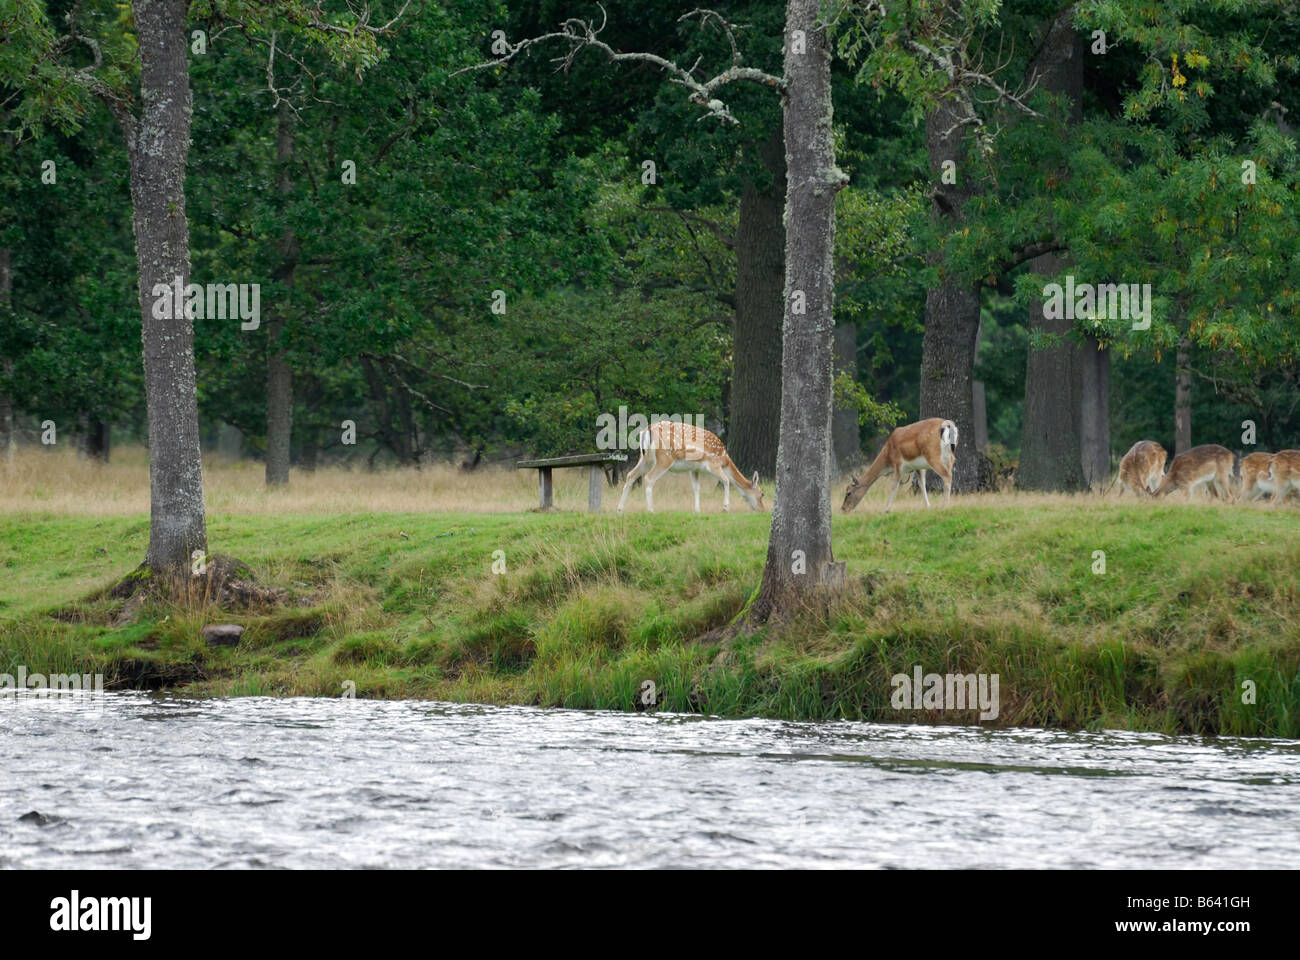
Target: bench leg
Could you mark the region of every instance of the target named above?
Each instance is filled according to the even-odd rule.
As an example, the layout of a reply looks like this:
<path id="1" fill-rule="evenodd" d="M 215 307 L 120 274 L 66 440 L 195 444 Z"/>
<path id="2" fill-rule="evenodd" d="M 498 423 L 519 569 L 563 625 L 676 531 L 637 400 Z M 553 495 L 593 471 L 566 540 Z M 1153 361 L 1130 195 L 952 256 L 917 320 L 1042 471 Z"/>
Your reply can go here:
<path id="1" fill-rule="evenodd" d="M 552 508 L 553 498 L 553 491 L 552 468 L 548 467 L 543 467 L 539 469 L 539 492 L 540 508 L 544 510 Z"/>
<path id="2" fill-rule="evenodd" d="M 601 507 L 603 471 L 599 465 L 594 464 L 589 467 L 589 500 L 588 505 L 589 511 L 599 512 Z"/>

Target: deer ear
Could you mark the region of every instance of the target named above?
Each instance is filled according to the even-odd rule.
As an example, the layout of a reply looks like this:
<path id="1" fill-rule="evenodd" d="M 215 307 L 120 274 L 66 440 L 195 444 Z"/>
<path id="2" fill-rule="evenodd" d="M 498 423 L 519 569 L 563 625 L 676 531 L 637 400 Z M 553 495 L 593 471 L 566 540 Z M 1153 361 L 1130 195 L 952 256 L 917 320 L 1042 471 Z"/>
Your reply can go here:
<path id="1" fill-rule="evenodd" d="M 752 479 L 752 483 L 757 486 L 759 482 L 759 474 L 757 470 Z"/>

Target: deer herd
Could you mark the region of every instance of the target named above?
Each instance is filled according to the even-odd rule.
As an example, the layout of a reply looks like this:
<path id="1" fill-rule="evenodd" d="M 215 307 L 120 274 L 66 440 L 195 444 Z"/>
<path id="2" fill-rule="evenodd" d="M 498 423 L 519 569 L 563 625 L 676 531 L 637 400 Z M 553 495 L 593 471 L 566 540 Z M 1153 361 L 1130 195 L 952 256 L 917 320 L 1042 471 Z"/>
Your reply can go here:
<path id="1" fill-rule="evenodd" d="M 1228 500 L 1237 498 L 1250 502 L 1271 494 L 1275 505 L 1281 503 L 1289 492 L 1300 494 L 1300 450 L 1286 450 L 1276 453 L 1252 453 L 1238 461 L 1232 452 L 1220 445 L 1210 444 L 1195 447 L 1176 457 L 1165 472 L 1167 453 L 1163 447 L 1151 441 L 1138 441 L 1124 456 L 1117 479 L 1121 494 L 1127 489 L 1140 496 L 1160 496 L 1185 488 L 1190 499 L 1197 488 L 1203 487 L 1213 495 Z"/>
<path id="2" fill-rule="evenodd" d="M 1126 489 L 1140 497 L 1156 498 L 1184 488 L 1190 499 L 1199 487 L 1224 500 L 1254 501 L 1270 495 L 1276 505 L 1293 491 L 1300 498 L 1300 450 L 1286 450 L 1276 453 L 1253 453 L 1240 459 L 1224 446 L 1210 444 L 1194 447 L 1175 457 L 1166 470 L 1167 451 L 1157 442 L 1145 440 L 1135 443 L 1122 458 L 1116 482 L 1121 496 Z M 720 439 L 708 430 L 686 423 L 659 421 L 641 433 L 639 441 L 640 459 L 626 477 L 618 509 L 621 514 L 634 481 L 644 476 L 647 510 L 653 511 L 653 486 L 667 472 L 689 472 L 694 490 L 695 511 L 700 513 L 700 473 L 708 473 L 724 485 L 724 510 L 729 509 L 732 485 L 753 510 L 763 510 L 763 496 L 757 472 L 749 479 L 736 467 Z M 884 511 L 888 513 L 901 484 L 913 473 L 920 473 L 920 489 L 927 507 L 931 506 L 926 488 L 926 470 L 933 470 L 943 482 L 945 506 L 950 502 L 958 434 L 956 423 L 945 418 L 930 418 L 893 430 L 880 452 L 860 478 L 851 479 L 841 509 L 852 511 L 878 479 L 887 474 L 894 480 Z"/>

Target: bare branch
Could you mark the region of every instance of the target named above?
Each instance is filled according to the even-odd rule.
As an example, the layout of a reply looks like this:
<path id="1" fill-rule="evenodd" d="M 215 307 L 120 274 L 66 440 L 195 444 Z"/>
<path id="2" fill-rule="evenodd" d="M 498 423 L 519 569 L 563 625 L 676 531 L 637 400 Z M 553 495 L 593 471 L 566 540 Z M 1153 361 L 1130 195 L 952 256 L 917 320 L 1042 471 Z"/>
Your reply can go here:
<path id="1" fill-rule="evenodd" d="M 381 26 L 371 26 L 369 22 L 370 9 L 368 4 L 361 5 L 360 11 L 352 1 L 348 3 L 349 11 L 357 16 L 357 20 L 347 27 L 329 23 L 322 19 L 324 15 L 319 4 L 314 11 L 309 12 L 307 22 L 315 29 L 355 38 L 358 30 L 374 35 L 388 34 L 405 13 L 412 0 L 405 0 L 401 8 L 393 18 Z"/>
<path id="2" fill-rule="evenodd" d="M 607 14 L 603 6 L 598 3 L 602 16 L 601 23 L 570 17 L 561 24 L 559 30 L 522 40 L 515 44 L 502 40 L 507 51 L 494 59 L 467 66 L 453 72 L 452 76 L 507 64 L 530 47 L 553 41 L 568 43 L 568 52 L 552 60 L 560 71 L 568 72 L 580 51 L 589 48 L 603 52 L 610 62 L 637 62 L 651 64 L 667 74 L 669 81 L 689 89 L 689 100 L 706 108 L 705 116 L 734 124 L 738 123 L 725 104 L 714 96 L 717 90 L 728 83 L 743 81 L 758 83 L 784 93 L 787 87 L 784 78 L 771 75 L 759 69 L 741 66 L 741 60 L 732 25 L 713 10 L 697 10 L 680 18 L 700 17 L 701 25 L 716 24 L 722 28 L 732 49 L 732 65 L 707 80 L 696 76 L 699 60 L 688 70 L 673 61 L 655 54 L 640 52 L 626 53 L 616 50 L 599 38 L 607 23 Z"/>

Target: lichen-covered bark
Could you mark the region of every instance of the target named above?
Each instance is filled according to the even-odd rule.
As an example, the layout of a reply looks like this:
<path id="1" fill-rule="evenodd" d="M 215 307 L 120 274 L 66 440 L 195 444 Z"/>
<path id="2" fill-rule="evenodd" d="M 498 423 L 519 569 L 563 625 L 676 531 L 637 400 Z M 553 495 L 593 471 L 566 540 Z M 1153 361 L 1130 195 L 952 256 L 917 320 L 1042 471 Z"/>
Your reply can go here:
<path id="1" fill-rule="evenodd" d="M 831 49 L 826 29 L 818 23 L 819 0 L 788 0 L 786 24 L 784 126 L 787 171 L 785 289 L 783 331 L 782 398 L 775 499 L 768 553 L 761 587 L 750 617 L 759 621 L 790 615 L 833 578 L 831 540 L 831 425 L 833 338 L 833 253 L 835 196 L 848 180 L 835 164 L 830 77 Z M 801 53 L 792 42 L 793 31 L 804 31 L 807 48 Z"/>
<path id="2" fill-rule="evenodd" d="M 284 331 L 283 316 L 275 315 L 267 324 L 267 446 L 265 480 L 267 486 L 280 486 L 289 483 L 292 422 L 292 373 L 283 343 Z M 277 124 L 277 159 L 280 165 L 279 190 L 282 198 L 289 198 L 293 188 L 291 170 L 294 148 L 293 116 L 287 101 L 281 101 Z M 281 262 L 276 272 L 276 279 L 286 287 L 293 284 L 298 245 L 285 209 L 281 214 L 286 217 L 280 244 Z"/>
<path id="3" fill-rule="evenodd" d="M 768 190 L 749 182 L 742 191 L 736 240 L 737 270 L 733 332 L 734 364 L 729 398 L 730 422 L 726 444 L 734 462 L 750 475 L 756 470 L 764 477 L 775 476 L 781 404 L 780 374 L 782 346 L 784 263 L 784 239 L 783 218 L 786 189 L 785 162 L 782 132 L 779 127 L 759 148 L 760 159 L 773 179 Z"/>
<path id="4" fill-rule="evenodd" d="M 192 108 L 188 77 L 186 24 L 187 0 L 135 0 L 133 8 L 140 49 L 141 115 L 125 132 L 130 160 L 134 231 L 138 263 L 150 465 L 151 523 L 146 565 L 157 574 L 188 576 L 193 550 L 206 551 L 205 511 L 196 394 L 192 320 L 183 315 L 154 318 L 154 284 L 189 283 L 190 270 L 189 234 L 184 191 Z"/>

